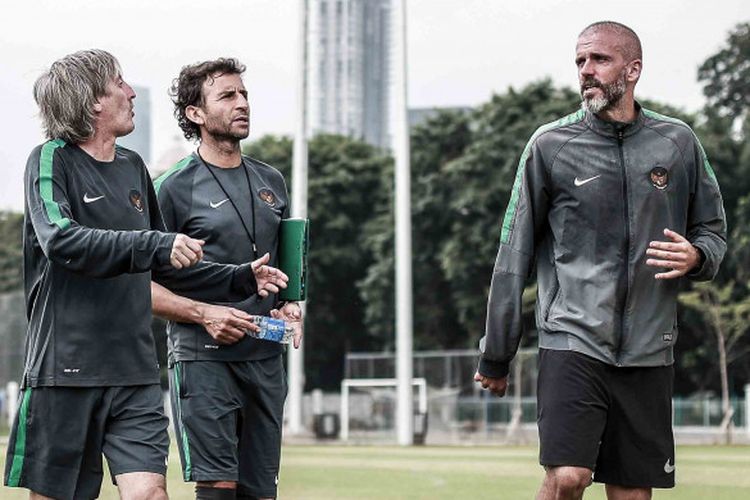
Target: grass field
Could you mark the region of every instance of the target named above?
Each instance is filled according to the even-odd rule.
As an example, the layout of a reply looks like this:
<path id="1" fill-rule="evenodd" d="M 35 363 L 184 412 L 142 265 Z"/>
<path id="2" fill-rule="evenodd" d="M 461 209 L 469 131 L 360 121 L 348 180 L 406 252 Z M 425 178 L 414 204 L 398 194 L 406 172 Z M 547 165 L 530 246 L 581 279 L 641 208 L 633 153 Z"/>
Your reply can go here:
<path id="1" fill-rule="evenodd" d="M 284 500 L 351 499 L 533 499 L 542 475 L 542 469 L 537 465 L 536 447 L 420 447 L 406 448 L 375 446 L 285 446 L 283 451 L 279 498 Z M 657 490 L 653 498 L 689 500 L 745 500 L 750 498 L 750 447 L 679 447 L 677 453 L 677 487 L 672 490 Z M 170 497 L 177 500 L 194 498 L 192 485 L 182 483 L 176 449 L 170 456 L 168 486 Z M 25 491 L 1 487 L 0 498 L 10 500 L 27 498 Z M 597 484 L 587 490 L 585 499 L 604 499 L 603 488 Z M 105 479 L 101 499 L 117 499 L 116 489 Z M 0 463 L 4 471 L 5 447 L 0 445 Z"/>

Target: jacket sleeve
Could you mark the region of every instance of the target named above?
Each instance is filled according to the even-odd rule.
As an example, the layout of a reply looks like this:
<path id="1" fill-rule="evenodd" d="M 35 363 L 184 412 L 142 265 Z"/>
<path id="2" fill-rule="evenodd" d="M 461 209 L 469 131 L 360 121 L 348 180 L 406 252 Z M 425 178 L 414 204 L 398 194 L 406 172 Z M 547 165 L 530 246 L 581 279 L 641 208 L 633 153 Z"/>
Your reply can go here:
<path id="1" fill-rule="evenodd" d="M 66 144 L 59 140 L 49 142 L 34 150 L 28 160 L 25 175 L 25 188 L 27 215 L 30 219 L 37 239 L 42 250 L 49 260 L 72 272 L 98 278 L 114 277 L 121 274 L 146 272 L 155 266 L 169 262 L 169 256 L 175 235 L 151 230 L 122 231 L 85 227 L 77 222 L 72 212 L 66 186 L 65 171 L 58 149 Z"/>
<path id="2" fill-rule="evenodd" d="M 195 300 L 208 301 L 240 301 L 257 292 L 257 284 L 250 263 L 240 265 L 222 264 L 205 261 L 200 261 L 196 265 L 178 270 L 169 265 L 161 265 L 154 269 L 152 275 L 153 280 L 175 293 Z M 162 183 L 158 198 L 151 182 L 147 182 L 148 188 L 149 203 L 152 208 L 152 224 L 167 226 L 169 230 L 179 231 L 182 225 L 177 216 L 177 211 L 168 186 Z M 162 215 L 162 209 L 167 216 L 166 225 Z"/>
<path id="3" fill-rule="evenodd" d="M 247 298 L 257 292 L 257 285 L 250 263 L 238 265 L 216 263 L 208 261 L 200 261 L 196 265 L 178 270 L 169 265 L 160 266 L 152 271 L 152 280 L 160 284 L 176 294 L 196 300 L 215 302 L 219 301 L 238 302 Z"/>
<path id="4" fill-rule="evenodd" d="M 506 212 L 503 220 L 499 247 L 494 267 L 488 299 L 485 336 L 480 340 L 480 360 L 478 370 L 481 375 L 500 379 L 508 374 L 510 362 L 517 352 L 522 333 L 522 292 L 535 260 L 535 247 L 547 222 L 548 200 L 548 183 L 546 169 L 537 143 L 532 137 L 521 158 Z"/>
<path id="5" fill-rule="evenodd" d="M 692 159 L 695 171 L 694 191 L 688 214 L 686 237 L 691 243 L 703 253 L 703 259 L 700 266 L 688 274 L 689 278 L 696 281 L 707 281 L 713 279 L 717 273 L 726 251 L 726 235 L 727 231 L 726 218 L 721 194 L 716 176 L 698 139 L 694 137 L 692 149 L 686 152 L 687 159 Z"/>

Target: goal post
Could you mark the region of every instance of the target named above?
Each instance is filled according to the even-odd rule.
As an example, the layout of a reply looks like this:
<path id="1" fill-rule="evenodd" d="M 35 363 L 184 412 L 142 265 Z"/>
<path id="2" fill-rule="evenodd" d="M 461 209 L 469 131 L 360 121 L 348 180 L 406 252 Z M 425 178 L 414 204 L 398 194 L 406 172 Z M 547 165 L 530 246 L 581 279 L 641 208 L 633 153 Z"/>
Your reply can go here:
<path id="1" fill-rule="evenodd" d="M 388 387 L 396 389 L 398 382 L 396 378 L 359 378 L 357 379 L 343 379 L 341 385 L 341 440 L 346 442 L 349 438 L 349 417 L 350 413 L 349 396 L 352 388 L 369 388 Z M 417 407 L 420 414 L 426 414 L 428 405 L 427 394 L 427 383 L 425 378 L 412 378 L 412 387 L 416 387 L 418 398 Z"/>

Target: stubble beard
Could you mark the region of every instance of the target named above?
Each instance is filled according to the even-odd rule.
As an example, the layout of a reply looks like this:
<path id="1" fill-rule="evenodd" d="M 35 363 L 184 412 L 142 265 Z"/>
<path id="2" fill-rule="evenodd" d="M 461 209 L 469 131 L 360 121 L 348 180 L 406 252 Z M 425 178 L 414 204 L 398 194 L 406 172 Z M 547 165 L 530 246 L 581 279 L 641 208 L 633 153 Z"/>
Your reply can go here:
<path id="1" fill-rule="evenodd" d="M 249 135 L 249 123 L 247 131 L 233 131 L 231 122 L 228 124 L 220 124 L 207 122 L 206 132 L 213 137 L 216 142 L 234 143 L 239 145 L 240 141 L 247 138 Z"/>
<path id="2" fill-rule="evenodd" d="M 604 84 L 592 78 L 585 81 L 581 86 L 582 108 L 594 114 L 612 109 L 617 105 L 625 94 L 627 89 L 626 78 L 626 72 L 624 69 L 619 78 L 615 81 L 608 84 Z M 597 87 L 602 90 L 603 95 L 598 95 L 588 98 L 584 96 L 584 90 L 593 86 Z"/>

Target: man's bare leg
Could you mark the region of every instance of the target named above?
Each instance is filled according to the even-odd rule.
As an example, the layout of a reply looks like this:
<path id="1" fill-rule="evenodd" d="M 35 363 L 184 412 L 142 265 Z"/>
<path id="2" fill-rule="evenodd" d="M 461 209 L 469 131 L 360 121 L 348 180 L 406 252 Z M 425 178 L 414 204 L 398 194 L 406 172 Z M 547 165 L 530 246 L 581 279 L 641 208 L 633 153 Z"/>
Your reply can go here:
<path id="1" fill-rule="evenodd" d="M 586 487 L 590 485 L 592 481 L 592 470 L 583 467 L 561 466 L 559 467 L 546 467 L 546 474 L 540 490 L 537 496 L 537 500 L 580 500 Z"/>
<path id="2" fill-rule="evenodd" d="M 168 500 L 165 476 L 157 473 L 145 472 L 135 472 L 116 475 L 116 480 L 121 500 Z"/>
<path id="3" fill-rule="evenodd" d="M 37 493 L 30 491 L 29 495 L 29 499 L 32 500 L 54 500 L 53 498 L 47 497 Z"/>
<path id="4" fill-rule="evenodd" d="M 606 492 L 608 500 L 650 500 L 652 497 L 652 488 L 628 488 L 620 486 L 606 484 Z"/>

